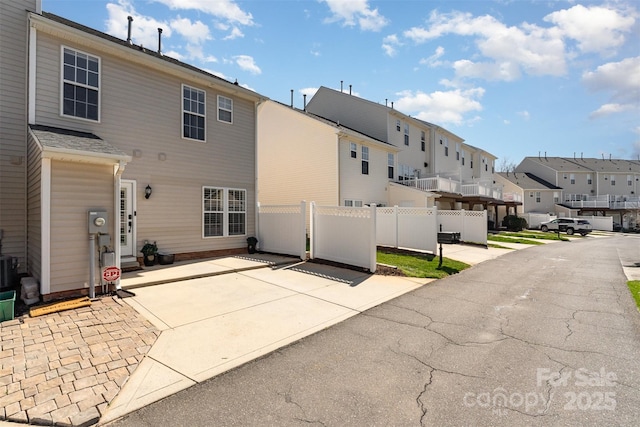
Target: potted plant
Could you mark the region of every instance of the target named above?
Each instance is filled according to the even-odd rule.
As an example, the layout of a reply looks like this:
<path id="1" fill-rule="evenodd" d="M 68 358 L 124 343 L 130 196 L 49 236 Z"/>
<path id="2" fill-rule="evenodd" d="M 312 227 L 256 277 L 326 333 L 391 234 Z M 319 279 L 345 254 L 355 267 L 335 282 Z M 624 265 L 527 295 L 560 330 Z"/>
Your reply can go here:
<path id="1" fill-rule="evenodd" d="M 143 261 L 145 266 L 153 266 L 155 263 L 158 250 L 156 242 L 150 243 L 147 242 L 141 249 L 140 251 L 143 255 Z"/>

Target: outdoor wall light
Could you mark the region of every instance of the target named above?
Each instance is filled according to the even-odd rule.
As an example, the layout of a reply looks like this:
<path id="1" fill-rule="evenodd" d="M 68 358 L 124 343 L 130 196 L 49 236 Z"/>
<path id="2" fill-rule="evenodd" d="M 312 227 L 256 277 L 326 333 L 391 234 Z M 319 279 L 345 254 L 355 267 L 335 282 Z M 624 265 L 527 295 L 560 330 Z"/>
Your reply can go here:
<path id="1" fill-rule="evenodd" d="M 147 185 L 145 189 L 145 199 L 149 199 L 152 193 L 152 187 L 151 189 L 150 185 Z"/>

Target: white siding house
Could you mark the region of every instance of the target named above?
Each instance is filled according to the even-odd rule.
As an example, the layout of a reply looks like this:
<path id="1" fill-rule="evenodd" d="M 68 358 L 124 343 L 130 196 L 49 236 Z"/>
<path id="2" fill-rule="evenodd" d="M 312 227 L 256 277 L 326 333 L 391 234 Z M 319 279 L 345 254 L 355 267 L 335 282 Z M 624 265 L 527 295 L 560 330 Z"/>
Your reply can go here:
<path id="1" fill-rule="evenodd" d="M 44 300 L 87 293 L 88 283 L 100 278 L 89 278 L 89 211 L 105 211 L 109 220 L 100 232 L 108 234 L 96 251 L 115 251 L 118 266 L 141 258 L 140 249 L 146 241 L 157 242 L 160 251 L 174 254 L 177 260 L 246 251 L 246 238 L 255 233 L 256 108 L 265 97 L 211 74 L 135 44 L 135 33 L 131 43 L 39 10 L 39 2 L 2 2 L 2 101 L 18 107 L 13 115 L 2 108 L 3 150 L 9 121 L 13 127 L 9 162 L 21 163 L 22 173 L 14 173 L 12 191 L 0 193 L 4 210 L 10 193 L 21 194 L 24 200 L 15 199 L 11 222 L 3 213 L 0 225 L 13 240 L 14 233 L 29 244 L 11 246 L 11 251 L 21 257 L 23 272 L 37 278 Z M 17 47 L 6 49 L 4 41 L 12 39 Z M 25 85 L 8 85 L 10 80 L 24 81 Z M 13 92 L 3 91 L 8 86 L 15 88 Z"/>

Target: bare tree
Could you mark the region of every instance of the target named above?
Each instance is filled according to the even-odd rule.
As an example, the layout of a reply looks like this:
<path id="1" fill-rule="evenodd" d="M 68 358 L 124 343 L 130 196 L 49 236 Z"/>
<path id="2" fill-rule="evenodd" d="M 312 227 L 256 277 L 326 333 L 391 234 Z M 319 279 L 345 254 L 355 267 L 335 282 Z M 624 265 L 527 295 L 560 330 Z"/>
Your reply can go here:
<path id="1" fill-rule="evenodd" d="M 513 162 L 507 157 L 504 158 L 499 160 L 497 167 L 497 171 L 500 172 L 511 172 L 515 171 L 516 166 L 515 162 Z"/>

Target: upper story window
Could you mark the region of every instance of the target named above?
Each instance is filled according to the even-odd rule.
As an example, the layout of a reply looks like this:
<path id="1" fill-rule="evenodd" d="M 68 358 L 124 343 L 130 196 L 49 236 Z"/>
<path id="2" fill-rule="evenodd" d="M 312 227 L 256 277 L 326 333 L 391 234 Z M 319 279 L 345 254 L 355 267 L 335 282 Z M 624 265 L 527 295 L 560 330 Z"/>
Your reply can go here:
<path id="1" fill-rule="evenodd" d="M 632 186 L 633 182 L 633 176 L 631 175 L 627 175 L 627 184 L 628 186 Z"/>
<path id="2" fill-rule="evenodd" d="M 186 85 L 182 85 L 183 99 L 183 137 L 203 141 L 205 141 L 205 133 L 206 113 L 205 109 L 206 101 L 206 95 L 204 91 Z"/>
<path id="3" fill-rule="evenodd" d="M 540 203 L 541 201 L 541 192 L 537 191 L 535 193 L 535 199 L 536 203 Z"/>
<path id="4" fill-rule="evenodd" d="M 63 47 L 62 74 L 63 78 L 62 91 L 62 115 L 71 116 L 94 121 L 99 121 L 100 81 L 100 58 L 77 51 L 69 48 Z"/>
<path id="5" fill-rule="evenodd" d="M 224 122 L 228 123 L 232 123 L 233 111 L 233 103 L 232 99 L 218 95 L 218 120 Z"/>
<path id="6" fill-rule="evenodd" d="M 559 203 L 560 197 L 559 192 L 553 192 L 553 197 L 554 203 Z"/>
<path id="7" fill-rule="evenodd" d="M 362 157 L 362 174 L 367 175 L 369 174 L 369 148 L 365 146 L 362 146 L 361 159 Z"/>
<path id="8" fill-rule="evenodd" d="M 449 149 L 448 139 L 445 139 L 444 142 L 444 153 L 446 157 L 447 155 L 448 157 Z"/>
<path id="9" fill-rule="evenodd" d="M 404 129 L 404 144 L 408 146 L 409 144 L 409 124 L 405 124 Z"/>
<path id="10" fill-rule="evenodd" d="M 610 182 L 611 186 L 615 186 L 616 184 L 616 177 L 615 175 L 611 175 L 610 178 Z"/>
<path id="11" fill-rule="evenodd" d="M 465 164 L 465 152 L 464 148 L 461 152 L 461 165 L 464 166 Z"/>
<path id="12" fill-rule="evenodd" d="M 398 120 L 396 122 L 396 129 L 399 133 L 401 130 L 401 122 L 402 121 Z"/>
<path id="13" fill-rule="evenodd" d="M 424 131 L 421 131 L 421 151 L 426 151 L 426 135 Z"/>
<path id="14" fill-rule="evenodd" d="M 473 169 L 473 154 L 471 154 L 470 159 L 470 168 Z"/>
<path id="15" fill-rule="evenodd" d="M 350 143 L 350 157 L 353 158 L 357 158 L 357 144 L 355 143 Z"/>
<path id="16" fill-rule="evenodd" d="M 592 176 L 593 175 L 589 174 L 587 176 L 587 184 L 590 185 L 592 184 Z"/>
<path id="17" fill-rule="evenodd" d="M 573 174 L 570 174 L 570 184 L 573 184 L 571 185 L 575 184 L 575 174 L 571 173 Z"/>
<path id="18" fill-rule="evenodd" d="M 388 177 L 389 179 L 393 179 L 394 177 L 394 173 L 395 157 L 393 153 L 388 153 Z"/>

